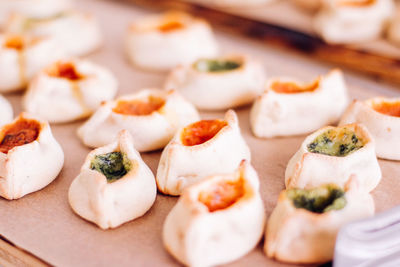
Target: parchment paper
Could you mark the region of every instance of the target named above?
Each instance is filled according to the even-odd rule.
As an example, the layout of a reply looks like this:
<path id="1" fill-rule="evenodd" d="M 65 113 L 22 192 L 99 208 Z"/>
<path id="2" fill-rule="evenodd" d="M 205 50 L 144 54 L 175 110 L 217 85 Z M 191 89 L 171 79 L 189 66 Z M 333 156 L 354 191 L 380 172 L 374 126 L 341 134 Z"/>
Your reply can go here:
<path id="1" fill-rule="evenodd" d="M 116 229 L 104 231 L 74 214 L 68 205 L 67 194 L 69 186 L 79 171 L 84 159 L 90 150 L 82 145 L 76 135 L 76 129 L 82 122 L 61 125 L 52 125 L 53 133 L 62 146 L 66 156 L 63 170 L 57 179 L 43 190 L 29 195 L 19 200 L 9 201 L 0 198 L 0 234 L 15 244 L 51 264 L 58 266 L 176 266 L 179 264 L 162 248 L 161 231 L 165 217 L 178 199 L 159 194 L 154 205 L 147 214 Z M 134 68 L 129 65 L 123 52 L 123 37 L 127 26 L 130 21 L 145 15 L 148 11 L 117 2 L 89 0 L 77 1 L 81 9 L 95 13 L 101 21 L 105 37 L 105 44 L 102 49 L 90 56 L 92 60 L 111 69 L 120 81 L 119 96 L 145 87 L 161 87 L 166 74 L 144 72 Z M 261 191 L 267 215 L 270 214 L 276 203 L 279 192 L 284 188 L 284 172 L 287 162 L 301 144 L 304 136 L 271 139 L 267 140 L 258 139 L 251 135 L 249 125 L 249 107 L 237 109 L 242 132 L 252 151 L 252 162 L 261 179 Z M 266 71 L 270 76 L 283 75 L 295 76 L 301 79 L 311 79 L 316 75 L 325 73 L 333 66 L 311 61 L 304 57 L 293 54 L 283 53 L 261 45 L 252 40 L 227 35 L 216 31 L 223 52 L 240 52 L 254 55 L 265 64 Z M 399 180 L 400 163 L 389 161 L 380 161 L 383 173 L 383 181 L 373 193 L 378 212 L 400 204 L 400 193 Z M 399 93 L 396 88 L 350 73 L 346 73 L 347 82 L 351 89 L 351 96 L 362 99 L 376 95 L 394 96 Z M 261 243 L 256 249 L 230 266 L 286 266 L 268 259 L 263 253 Z M 155 173 L 161 152 L 141 154 L 150 167 Z M 12 102 L 16 115 L 20 110 L 21 94 L 13 94 L 5 96 Z M 201 114 L 203 118 L 222 118 L 223 112 Z"/>

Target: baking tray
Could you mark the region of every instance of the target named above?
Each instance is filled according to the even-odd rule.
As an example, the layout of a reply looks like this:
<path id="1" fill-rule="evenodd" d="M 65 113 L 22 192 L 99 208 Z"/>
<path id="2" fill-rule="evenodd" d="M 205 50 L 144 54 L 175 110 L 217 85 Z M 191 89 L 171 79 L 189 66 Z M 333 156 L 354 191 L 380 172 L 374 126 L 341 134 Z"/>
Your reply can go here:
<path id="1" fill-rule="evenodd" d="M 65 154 L 64 168 L 57 179 L 43 190 L 26 196 L 20 200 L 8 201 L 0 198 L 0 234 L 8 243 L 0 240 L 0 258 L 11 257 L 21 265 L 39 266 L 48 264 L 58 266 L 180 266 L 163 248 L 161 237 L 162 225 L 167 214 L 176 202 L 177 198 L 158 194 L 155 204 L 145 215 L 116 229 L 104 231 L 75 215 L 69 206 L 67 198 L 68 189 L 72 181 L 78 173 L 85 158 L 90 150 L 82 145 L 76 134 L 76 130 L 83 122 L 58 125 L 52 125 L 52 131 L 63 147 Z M 100 50 L 89 56 L 90 59 L 111 69 L 120 81 L 119 95 L 130 93 L 144 87 L 161 87 L 166 77 L 166 73 L 150 73 L 133 68 L 127 61 L 123 49 L 124 34 L 130 22 L 152 12 L 140 7 L 113 1 L 83 0 L 79 2 L 79 9 L 90 11 L 99 17 L 105 36 L 105 44 Z M 265 207 L 268 216 L 276 204 L 279 192 L 284 189 L 284 172 L 287 162 L 303 141 L 304 136 L 268 139 L 258 139 L 251 134 L 249 123 L 249 107 L 236 109 L 243 135 L 251 149 L 252 155 L 252 163 L 259 174 L 261 183 L 261 192 Z M 230 34 L 216 29 L 216 35 L 225 52 L 242 52 L 255 56 L 263 62 L 269 76 L 284 75 L 294 76 L 300 79 L 313 79 L 316 75 L 325 73 L 334 66 L 312 60 L 294 53 L 288 53 L 248 38 Z M 383 176 L 382 182 L 373 193 L 377 211 L 386 210 L 400 203 L 400 189 L 397 185 L 397 176 L 400 170 L 400 163 L 380 160 Z M 376 95 L 393 96 L 397 94 L 396 87 L 346 71 L 346 79 L 350 89 L 351 97 L 362 99 Z M 244 257 L 228 265 L 230 266 L 288 266 L 269 259 L 263 254 L 261 242 L 257 248 Z M 142 154 L 144 160 L 155 173 L 161 151 Z M 17 115 L 21 110 L 21 94 L 5 95 L 11 102 Z M 224 112 L 202 112 L 202 118 L 221 118 Z M 0 261 L 0 265 L 6 265 Z"/>

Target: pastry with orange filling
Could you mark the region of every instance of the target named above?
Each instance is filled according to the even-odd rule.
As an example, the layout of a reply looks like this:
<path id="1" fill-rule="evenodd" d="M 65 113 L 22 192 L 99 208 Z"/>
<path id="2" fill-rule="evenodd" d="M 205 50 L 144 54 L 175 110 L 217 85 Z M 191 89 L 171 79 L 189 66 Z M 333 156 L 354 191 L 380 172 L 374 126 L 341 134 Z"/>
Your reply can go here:
<path id="1" fill-rule="evenodd" d="M 238 123 L 238 119 L 234 111 L 230 110 L 225 114 L 224 120 L 202 120 L 188 125 L 178 130 L 175 136 L 166 147 L 162 153 L 156 176 L 158 189 L 165 194 L 174 195 L 180 195 L 186 187 L 204 179 L 204 177 L 218 173 L 232 172 L 243 159 L 250 160 L 250 151 L 243 137 L 242 137 Z"/>
<path id="2" fill-rule="evenodd" d="M 400 46 L 400 7 L 397 7 L 395 14 L 392 19 L 389 26 L 387 34 L 388 39 L 395 44 L 395 45 Z"/>
<path id="3" fill-rule="evenodd" d="M 98 147 L 110 143 L 117 135 L 120 130 L 125 129 L 129 131 L 133 137 L 136 149 L 141 152 L 156 150 L 165 147 L 180 127 L 198 120 L 199 116 L 197 111 L 192 104 L 185 100 L 178 92 L 154 89 L 144 89 L 140 91 L 129 95 L 123 96 L 113 101 L 109 101 L 103 104 L 88 121 L 79 128 L 78 135 L 84 144 L 90 147 Z"/>
<path id="4" fill-rule="evenodd" d="M 61 58 L 64 54 L 55 41 L 46 37 L 40 38 L 24 36 L 16 34 L 0 34 L 0 92 L 9 92 L 24 89 L 37 73 L 44 67 L 53 61 Z"/>
<path id="5" fill-rule="evenodd" d="M 287 263 L 306 264 L 324 263 L 332 260 L 334 255 L 334 249 L 337 234 L 342 226 L 352 221 L 366 218 L 373 215 L 375 210 L 373 197 L 358 184 L 358 179 L 363 177 L 352 176 L 344 186 L 340 186 L 333 184 L 324 184 L 314 188 L 308 189 L 302 189 L 294 188 L 285 190 L 280 193 L 277 205 L 270 216 L 268 220 L 265 237 L 264 250 L 268 257 Z"/>
<path id="6" fill-rule="evenodd" d="M 400 143 L 400 98 L 392 98 L 377 97 L 362 101 L 356 100 L 348 107 L 341 120 L 340 125 L 351 123 L 360 123 L 367 127 L 369 132 L 370 132 L 376 143 L 376 153 L 379 158 L 394 160 L 400 160 L 400 151 L 394 148 Z"/>
<path id="7" fill-rule="evenodd" d="M 230 172 L 212 175 L 189 187 L 185 190 L 165 220 L 163 230 L 163 243 L 168 252 L 181 263 L 188 266 L 213 266 L 228 263 L 240 258 L 255 248 L 263 235 L 265 222 L 265 214 L 261 197 L 259 191 L 259 177 L 249 162 L 244 160 L 237 169 Z"/>
<path id="8" fill-rule="evenodd" d="M 13 109 L 11 105 L 6 98 L 1 95 L 0 96 L 0 126 L 10 122 L 13 120 Z"/>
<path id="9" fill-rule="evenodd" d="M 118 84 L 116 79 L 110 71 L 100 66 L 85 60 L 70 59 L 72 60 L 61 60 L 55 62 L 41 71 L 30 84 L 23 100 L 24 107 L 27 112 L 38 115 L 52 123 L 62 123 L 69 122 L 88 117 L 100 106 L 103 101 L 107 101 L 113 99 L 118 89 Z"/>
<path id="10" fill-rule="evenodd" d="M 211 57 L 216 56 L 218 48 L 210 25 L 205 21 L 201 19 L 193 17 L 188 14 L 179 12 L 169 12 L 162 14 L 149 16 L 133 23 L 128 27 L 126 42 L 126 49 L 129 60 L 135 65 L 142 68 L 153 70 L 163 71 L 168 70 L 181 64 L 187 64 L 192 62 L 201 57 Z"/>
<path id="11" fill-rule="evenodd" d="M 9 19 L 6 26 L 6 31 L 8 32 L 39 37 L 49 37 L 57 42 L 58 46 L 64 49 L 68 56 L 82 56 L 94 51 L 102 45 L 102 36 L 99 24 L 96 18 L 91 14 L 73 10 L 65 10 L 61 12 L 42 17 L 33 17 L 28 14 L 18 13 L 12 15 Z"/>
<path id="12" fill-rule="evenodd" d="M 322 2 L 323 4 L 321 9 L 314 19 L 313 23 L 315 31 L 328 43 L 338 44 L 357 43 L 374 40 L 380 37 L 385 29 L 387 24 L 393 15 L 395 5 L 393 0 L 328 0 Z"/>
<path id="13" fill-rule="evenodd" d="M 379 183 L 382 177 L 381 170 L 376 157 L 375 148 L 375 142 L 368 130 L 362 124 L 350 124 L 342 126 L 334 127 L 330 126 L 322 128 L 308 136 L 303 142 L 298 150 L 288 163 L 285 174 L 285 184 L 287 188 L 313 188 L 326 183 L 333 183 L 343 187 L 347 183 L 348 179 L 352 174 L 356 174 L 360 178 L 359 182 L 361 187 L 368 192 L 372 191 Z"/>
<path id="14" fill-rule="evenodd" d="M 84 163 L 78 176 L 73 180 L 68 193 L 69 202 L 73 210 L 81 217 L 96 224 L 103 229 L 115 228 L 122 224 L 135 219 L 145 214 L 152 206 L 156 198 L 157 189 L 154 176 L 152 172 L 142 159 L 140 155 L 134 148 L 134 144 L 131 136 L 125 129 L 118 134 L 118 138 L 111 143 L 103 147 L 98 148 L 89 153 Z"/>
<path id="15" fill-rule="evenodd" d="M 61 170 L 64 162 L 64 154 L 60 145 L 54 138 L 48 123 L 25 113 L 21 113 L 12 123 L 4 125 L 0 129 L 0 196 L 10 200 L 20 198 L 27 194 L 37 191 L 45 187 L 55 179 Z"/>
<path id="16" fill-rule="evenodd" d="M 190 64 L 180 66 L 173 70 L 167 79 L 165 86 L 166 89 L 175 88 L 185 97 L 200 109 L 207 110 L 218 110 L 232 108 L 251 103 L 263 90 L 263 85 L 266 79 L 265 71 L 262 64 L 258 61 L 245 55 L 231 55 L 227 56 L 222 56 L 211 58 L 202 58 Z"/>
<path id="17" fill-rule="evenodd" d="M 203 2 L 209 5 L 226 8 L 253 8 L 262 7 L 270 3 L 276 1 L 274 0 L 245 0 L 247 1 L 239 0 L 196 0 L 199 2 Z"/>
<path id="18" fill-rule="evenodd" d="M 255 136 L 259 137 L 268 138 L 279 136 L 287 136 L 303 134 L 314 131 L 324 126 L 337 122 L 347 106 L 348 100 L 347 89 L 341 70 L 334 70 L 325 75 L 320 77 L 309 83 L 302 83 L 290 78 L 274 78 L 269 81 L 263 94 L 257 98 L 253 105 L 250 115 L 250 121 L 252 130 Z"/>

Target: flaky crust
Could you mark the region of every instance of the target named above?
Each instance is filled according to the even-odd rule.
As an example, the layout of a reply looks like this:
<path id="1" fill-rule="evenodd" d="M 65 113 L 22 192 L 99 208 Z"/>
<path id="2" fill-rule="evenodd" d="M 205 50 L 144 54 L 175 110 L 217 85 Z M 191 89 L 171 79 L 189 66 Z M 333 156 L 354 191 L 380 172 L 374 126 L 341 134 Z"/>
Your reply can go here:
<path id="1" fill-rule="evenodd" d="M 328 126 L 321 129 L 310 135 L 305 139 L 300 148 L 290 160 L 287 166 L 285 174 L 285 184 L 287 188 L 311 188 L 328 183 L 333 183 L 342 187 L 347 183 L 349 178 L 352 174 L 356 174 L 359 178 L 360 185 L 365 191 L 370 192 L 379 184 L 382 176 L 375 152 L 375 143 L 365 126 L 358 124 L 350 124 L 345 126 L 351 129 L 359 136 L 363 138 L 365 145 L 361 148 L 343 157 L 330 156 L 322 154 L 314 153 L 309 152 L 307 146 L 318 136 L 324 132 L 335 127 Z"/>
<path id="2" fill-rule="evenodd" d="M 139 154 L 135 149 L 131 137 L 127 131 L 122 131 L 115 142 L 92 151 L 87 157 L 82 167 L 79 175 L 75 178 L 70 187 L 68 195 L 70 205 L 74 211 L 83 218 L 96 224 L 103 229 L 115 228 L 124 223 L 134 219 L 143 215 L 150 209 L 155 200 L 157 191 L 154 176 L 148 166 L 144 163 Z M 90 164 L 92 159 L 96 155 L 112 152 L 118 150 L 125 153 L 131 163 L 132 169 L 125 176 L 114 182 L 108 183 L 106 177 L 101 173 L 95 170 L 90 169 Z"/>
<path id="3" fill-rule="evenodd" d="M 265 215 L 262 200 L 259 193 L 259 181 L 256 173 L 249 163 L 244 161 L 237 170 L 230 174 L 215 175 L 211 176 L 196 184 L 187 188 L 167 217 L 164 223 L 163 232 L 163 241 L 166 248 L 174 257 L 182 263 L 189 266 L 210 266 L 228 263 L 241 257 L 250 251 L 257 245 L 263 234 L 265 221 Z M 212 190 L 217 183 L 223 181 L 231 181 L 236 179 L 240 176 L 245 182 L 245 193 L 239 200 L 232 205 L 224 209 L 211 212 L 203 203 L 199 201 L 199 193 L 204 190 Z"/>

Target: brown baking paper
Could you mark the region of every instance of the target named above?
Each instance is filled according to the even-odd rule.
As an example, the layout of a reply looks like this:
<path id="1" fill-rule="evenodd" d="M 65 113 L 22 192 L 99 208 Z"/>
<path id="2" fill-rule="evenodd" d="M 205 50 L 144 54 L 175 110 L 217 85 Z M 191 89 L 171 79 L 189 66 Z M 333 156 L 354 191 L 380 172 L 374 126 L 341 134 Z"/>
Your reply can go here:
<path id="1" fill-rule="evenodd" d="M 163 249 L 161 237 L 162 226 L 166 216 L 178 198 L 158 194 L 155 204 L 144 216 L 121 226 L 117 229 L 104 231 L 74 214 L 69 206 L 67 198 L 68 188 L 80 169 L 86 156 L 90 150 L 82 145 L 76 135 L 76 129 L 82 122 L 51 126 L 56 139 L 61 143 L 65 153 L 65 163 L 62 171 L 56 180 L 43 190 L 26 196 L 20 200 L 8 201 L 0 198 L 0 234 L 17 246 L 53 265 L 60 266 L 175 266 L 179 264 Z M 107 1 L 86 0 L 79 2 L 79 8 L 95 13 L 99 17 L 105 36 L 105 44 L 102 49 L 91 55 L 90 59 L 111 69 L 120 81 L 119 96 L 145 87 L 161 87 L 166 74 L 145 72 L 131 67 L 127 61 L 123 51 L 123 38 L 128 22 L 145 15 L 147 11 L 117 2 Z M 298 148 L 305 136 L 271 139 L 265 140 L 256 138 L 251 134 L 249 124 L 249 107 L 237 109 L 243 134 L 251 149 L 252 155 L 252 163 L 260 176 L 262 197 L 264 201 L 266 214 L 270 214 L 276 203 L 279 192 L 284 188 L 284 172 L 288 161 Z M 283 53 L 261 45 L 251 40 L 216 32 L 223 51 L 247 53 L 256 57 L 264 63 L 269 76 L 284 75 L 293 76 L 303 79 L 311 79 L 316 75 L 326 73 L 332 66 L 314 62 L 298 55 Z M 373 193 L 378 212 L 400 204 L 400 188 L 397 181 L 400 170 L 400 163 L 380 160 L 383 173 L 382 182 Z M 346 73 L 347 82 L 351 88 L 351 96 L 363 99 L 376 95 L 394 96 L 397 92 L 395 88 L 352 74 Z M 244 257 L 230 264 L 230 266 L 285 266 L 267 258 L 264 254 L 260 243 L 258 247 Z M 159 152 L 141 154 L 145 161 L 155 173 L 160 156 Z M 12 103 L 16 114 L 21 111 L 21 94 L 6 95 Z M 202 118 L 222 118 L 223 112 L 216 113 L 202 113 Z"/>

